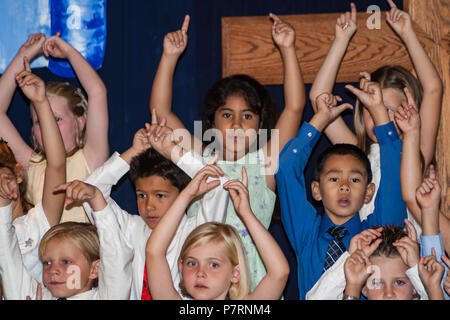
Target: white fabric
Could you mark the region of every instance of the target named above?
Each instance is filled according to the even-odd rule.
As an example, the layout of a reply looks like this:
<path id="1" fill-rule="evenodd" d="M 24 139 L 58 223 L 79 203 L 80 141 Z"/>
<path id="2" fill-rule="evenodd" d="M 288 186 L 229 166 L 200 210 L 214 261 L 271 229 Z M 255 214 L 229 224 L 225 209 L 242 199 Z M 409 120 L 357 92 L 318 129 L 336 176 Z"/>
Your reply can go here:
<path id="1" fill-rule="evenodd" d="M 97 186 L 103 193 L 109 204 L 118 222 L 125 245 L 134 250 L 134 257 L 132 263 L 132 286 L 130 299 L 135 300 L 141 300 L 145 262 L 145 249 L 151 230 L 140 216 L 131 214 L 120 208 L 118 204 L 110 197 L 110 193 L 111 189 L 129 169 L 128 163 L 121 158 L 116 151 L 104 165 L 96 169 L 84 182 Z M 193 217 L 184 216 L 178 228 L 174 238 L 168 248 L 166 257 L 170 267 L 175 287 L 179 290 L 179 275 L 177 261 L 182 244 L 191 231 L 201 224 L 208 222 L 224 222 L 229 198 L 228 192 L 219 186 L 204 195 L 201 209 L 197 215 Z M 192 178 L 205 165 L 201 159 L 195 152 L 187 152 L 176 164 Z M 87 203 L 83 205 L 90 219 L 92 210 Z M 222 185 L 227 181 L 221 178 Z"/>
<path id="2" fill-rule="evenodd" d="M 68 299 L 95 299 L 102 300 L 111 299 L 115 300 L 124 299 L 128 299 L 130 294 L 131 282 L 131 271 L 130 262 L 133 256 L 132 250 L 124 249 L 121 238 L 118 231 L 118 225 L 116 219 L 111 219 L 112 215 L 110 206 L 106 206 L 103 210 L 93 213 L 97 228 L 100 241 L 100 250 L 99 285 L 97 289 L 93 289 L 87 292 L 74 296 Z M 2 280 L 3 288 L 3 295 L 6 300 L 25 300 L 27 296 L 36 299 L 36 289 L 39 282 L 36 278 L 34 278 L 22 260 L 22 255 L 20 251 L 18 238 L 11 222 L 12 212 L 12 205 L 0 209 L 3 211 L 0 215 L 0 276 Z M 44 287 L 42 289 L 42 296 L 43 300 L 57 299 L 51 295 L 49 290 Z M 44 222 L 39 220 L 45 219 L 45 215 L 40 215 L 40 219 L 34 219 L 39 225 Z M 24 228 L 24 234 L 32 234 L 32 232 L 27 232 Z"/>

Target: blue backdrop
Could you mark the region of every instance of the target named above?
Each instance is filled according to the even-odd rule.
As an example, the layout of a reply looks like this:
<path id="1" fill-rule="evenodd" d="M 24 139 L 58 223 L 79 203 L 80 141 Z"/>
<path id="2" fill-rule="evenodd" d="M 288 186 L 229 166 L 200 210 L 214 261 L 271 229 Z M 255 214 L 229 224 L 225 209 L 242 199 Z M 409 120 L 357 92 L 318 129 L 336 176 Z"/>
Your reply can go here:
<path id="1" fill-rule="evenodd" d="M 149 120 L 149 100 L 152 83 L 162 51 L 162 39 L 167 32 L 179 29 L 186 13 L 191 15 L 188 48 L 179 63 L 175 74 L 173 108 L 189 130 L 193 131 L 193 121 L 200 119 L 203 97 L 208 88 L 222 76 L 221 33 L 221 16 L 240 16 L 267 15 L 270 11 L 279 14 L 294 14 L 344 12 L 350 8 L 350 0 L 337 1 L 333 0 L 230 0 L 226 1 L 212 0 L 168 0 L 164 1 L 142 0 L 120 1 L 112 0 L 107 3 L 107 37 L 105 54 L 103 65 L 98 71 L 105 83 L 108 91 L 110 130 L 109 135 L 111 152 L 115 151 L 122 152 L 131 144 L 134 133 Z M 31 123 L 29 115 L 29 110 L 20 93 L 16 92 L 8 114 L 24 138 L 29 141 Z M 279 224 L 275 223 L 271 230 L 281 245 L 291 263 L 291 276 L 285 294 L 286 299 L 297 298 L 295 260 Z M 126 178 L 113 191 L 112 197 L 127 211 L 137 213 L 136 199 L 131 185 Z M 329 145 L 328 140 L 322 136 L 306 170 L 307 183 L 312 179 L 312 165 L 318 154 Z M 359 0 L 355 2 L 359 11 L 365 11 L 369 5 L 378 4 L 383 11 L 389 9 L 385 0 Z M 79 86 L 77 80 L 58 77 L 52 74 L 45 67 L 34 71 L 46 80 L 68 81 Z M 281 112 L 283 104 L 283 92 L 281 86 L 267 86 Z M 335 86 L 335 94 L 339 94 L 344 100 L 353 103 L 352 99 L 341 83 Z M 308 100 L 303 120 L 309 121 L 313 113 Z M 352 114 L 348 112 L 344 119 L 351 125 Z M 402 9 L 402 1 L 396 0 L 396 4 Z M 311 85 L 306 85 L 308 92 Z"/>

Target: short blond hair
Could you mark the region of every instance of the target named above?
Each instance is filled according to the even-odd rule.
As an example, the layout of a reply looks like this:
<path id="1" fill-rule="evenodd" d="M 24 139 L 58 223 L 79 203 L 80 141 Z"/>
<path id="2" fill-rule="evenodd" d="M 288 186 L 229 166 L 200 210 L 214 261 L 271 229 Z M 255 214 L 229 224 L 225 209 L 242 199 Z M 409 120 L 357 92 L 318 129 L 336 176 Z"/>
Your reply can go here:
<path id="1" fill-rule="evenodd" d="M 70 222 L 64 222 L 54 226 L 48 230 L 40 241 L 39 250 L 39 258 L 41 261 L 46 249 L 47 244 L 54 239 L 61 239 L 70 240 L 75 246 L 79 248 L 87 260 L 89 264 L 91 264 L 100 258 L 100 243 L 96 226 L 88 223 Z M 98 286 L 98 279 L 95 279 L 93 283 L 93 287 Z"/>
<path id="2" fill-rule="evenodd" d="M 240 275 L 240 281 L 231 285 L 228 295 L 231 300 L 238 300 L 242 299 L 249 294 L 250 288 L 250 279 L 248 266 L 243 244 L 235 228 L 229 225 L 213 222 L 209 222 L 201 225 L 192 231 L 186 239 L 182 247 L 179 258 L 179 261 L 183 261 L 190 250 L 199 246 L 212 242 L 216 243 L 221 250 L 225 253 L 234 267 L 239 265 Z M 182 277 L 180 283 L 180 288 L 183 295 L 189 296 L 189 294 L 186 290 Z"/>

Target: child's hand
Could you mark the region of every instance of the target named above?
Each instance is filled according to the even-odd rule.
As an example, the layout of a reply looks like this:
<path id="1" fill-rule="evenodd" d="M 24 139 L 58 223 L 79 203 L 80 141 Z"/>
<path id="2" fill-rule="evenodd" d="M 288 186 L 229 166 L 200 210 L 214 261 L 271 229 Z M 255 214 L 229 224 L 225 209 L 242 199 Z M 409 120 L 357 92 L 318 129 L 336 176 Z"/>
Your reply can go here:
<path id="1" fill-rule="evenodd" d="M 184 51 L 186 49 L 188 41 L 188 36 L 187 34 L 189 26 L 190 16 L 186 15 L 183 23 L 181 29 L 167 34 L 166 35 L 163 42 L 163 50 L 164 55 L 178 58 Z"/>
<path id="2" fill-rule="evenodd" d="M 357 29 L 357 13 L 355 4 L 352 1 L 351 6 L 351 12 L 345 12 L 347 13 L 341 15 L 337 20 L 335 28 L 335 34 L 336 38 L 344 38 L 349 40 L 352 36 L 353 36 Z"/>
<path id="3" fill-rule="evenodd" d="M 362 250 L 364 254 L 368 257 L 377 249 L 382 240 L 377 238 L 381 237 L 381 232 L 383 229 L 383 227 L 380 227 L 376 229 L 367 229 L 356 235 L 351 239 L 348 251 L 350 255 L 358 250 Z"/>
<path id="4" fill-rule="evenodd" d="M 135 154 L 139 154 L 145 151 L 150 148 L 151 148 L 151 144 L 149 140 L 150 134 L 147 130 L 142 128 L 137 131 L 134 136 L 132 146 L 133 151 L 134 150 Z"/>
<path id="5" fill-rule="evenodd" d="M 397 34 L 401 37 L 403 37 L 407 34 L 413 30 L 412 25 L 411 19 L 409 14 L 397 8 L 395 4 L 392 0 L 388 0 L 390 7 L 390 11 L 386 12 L 386 19 L 388 23 Z"/>
<path id="6" fill-rule="evenodd" d="M 36 292 L 36 299 L 34 300 L 42 300 L 42 286 L 40 283 L 37 285 Z M 27 295 L 26 300 L 32 300 L 32 299 L 29 295 L 28 297 Z"/>
<path id="7" fill-rule="evenodd" d="M 433 165 L 429 165 L 429 177 L 424 179 L 423 183 L 417 188 L 416 195 L 416 199 L 418 203 L 422 209 L 427 208 L 439 208 L 439 205 L 441 197 L 441 191 L 439 183 L 436 176 L 435 170 Z"/>
<path id="8" fill-rule="evenodd" d="M 432 250 L 432 255 L 425 257 L 421 257 L 418 268 L 419 272 L 419 276 L 424 285 L 428 292 L 432 289 L 436 289 L 441 290 L 440 284 L 444 273 L 444 266 L 442 265 L 436 260 L 434 248 Z"/>
<path id="9" fill-rule="evenodd" d="M 396 247 L 404 263 L 410 268 L 415 266 L 419 262 L 420 256 L 420 247 L 419 245 L 416 231 L 412 223 L 405 219 L 405 224 L 408 232 L 408 236 L 400 239 L 394 242 L 392 246 Z"/>
<path id="10" fill-rule="evenodd" d="M 295 41 L 295 31 L 293 27 L 289 24 L 280 19 L 276 14 L 270 13 L 269 16 L 273 19 L 272 30 L 272 37 L 275 43 L 280 49 L 294 47 Z"/>
<path id="11" fill-rule="evenodd" d="M 450 295 L 450 270 L 448 270 L 446 276 L 444 283 L 444 288 L 447 294 Z M 450 259 L 445 256 L 447 255 L 443 254 L 441 257 L 442 261 L 446 264 L 449 269 L 450 269 Z"/>
<path id="12" fill-rule="evenodd" d="M 19 50 L 19 54 L 20 53 L 26 56 L 31 60 L 35 57 L 43 53 L 43 45 L 46 39 L 45 34 L 41 33 L 39 34 L 30 34 L 26 42 L 23 44 Z"/>
<path id="13" fill-rule="evenodd" d="M 183 193 L 187 194 L 190 199 L 193 199 L 204 194 L 205 193 L 220 185 L 220 181 L 219 179 L 209 182 L 206 181 L 210 177 L 214 177 L 218 178 L 224 175 L 222 169 L 212 164 L 208 164 L 195 175 L 183 191 Z"/>
<path id="14" fill-rule="evenodd" d="M 57 34 L 47 39 L 44 44 L 44 55 L 47 57 L 51 56 L 55 58 L 66 59 L 68 58 L 68 53 L 71 47 L 71 45 L 61 38 L 60 37 L 60 32 L 57 33 Z"/>
<path id="15" fill-rule="evenodd" d="M 351 104 L 347 103 L 337 106 L 337 102 L 343 101 L 339 96 L 334 96 L 330 93 L 323 93 L 316 97 L 316 102 L 317 110 L 316 114 L 318 118 L 325 122 L 325 126 L 334 121 L 344 110 L 354 108 Z"/>
<path id="16" fill-rule="evenodd" d="M 357 250 L 349 256 L 345 262 L 344 266 L 344 270 L 347 286 L 355 286 L 359 288 L 359 291 L 363 287 L 371 273 L 371 269 L 369 267 L 372 265 L 365 253 L 361 250 Z"/>
<path id="17" fill-rule="evenodd" d="M 395 121 L 397 125 L 404 134 L 408 134 L 412 132 L 419 133 L 421 124 L 420 117 L 414 99 L 412 95 L 406 86 L 404 89 L 405 94 L 407 97 L 407 102 L 402 102 L 402 106 L 400 106 L 394 114 Z"/>
<path id="18" fill-rule="evenodd" d="M 8 169 L 3 167 L 4 168 L 0 168 L 0 208 L 9 205 L 13 200 L 17 200 L 19 195 L 19 187 L 17 183 L 16 178 Z"/>
<path id="19" fill-rule="evenodd" d="M 54 188 L 53 192 L 59 192 L 64 191 L 66 194 L 66 199 L 65 203 L 70 204 L 77 201 L 87 201 L 90 205 L 94 211 L 100 211 L 106 206 L 106 202 L 101 192 L 98 188 L 94 186 L 78 180 L 74 180 L 65 184 L 60 185 Z"/>
<path id="20" fill-rule="evenodd" d="M 360 81 L 360 90 L 351 85 L 344 86 L 351 91 L 362 102 L 364 106 L 370 110 L 374 108 L 382 108 L 386 111 L 383 100 L 382 93 L 380 86 L 377 82 L 373 82 L 368 80 L 366 76 L 363 76 Z M 364 72 L 360 74 L 368 74 Z"/>
<path id="21" fill-rule="evenodd" d="M 25 55 L 24 60 L 24 64 L 25 70 L 16 75 L 16 80 L 19 86 L 22 90 L 26 97 L 36 105 L 37 104 L 44 101 L 46 99 L 45 84 L 43 80 L 36 75 L 31 72 L 31 68 L 29 62 L 29 60 Z"/>
<path id="22" fill-rule="evenodd" d="M 248 178 L 245 167 L 242 165 L 242 182 L 238 180 L 232 180 L 228 181 L 223 185 L 224 189 L 228 190 L 231 198 L 233 202 L 234 207 L 236 211 L 239 215 L 252 214 L 249 197 L 249 192 L 247 187 L 248 185 Z"/>

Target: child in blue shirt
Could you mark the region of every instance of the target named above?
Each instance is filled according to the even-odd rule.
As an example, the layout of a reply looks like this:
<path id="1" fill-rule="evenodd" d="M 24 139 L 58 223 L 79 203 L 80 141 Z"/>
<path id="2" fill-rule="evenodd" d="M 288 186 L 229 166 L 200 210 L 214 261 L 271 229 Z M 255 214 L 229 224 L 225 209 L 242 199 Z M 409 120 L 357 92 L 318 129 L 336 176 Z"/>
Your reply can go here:
<path id="1" fill-rule="evenodd" d="M 318 111 L 309 123 L 303 124 L 296 137 L 289 141 L 280 153 L 279 170 L 276 176 L 282 213 L 282 221 L 290 242 L 297 256 L 298 274 L 299 298 L 304 300 L 306 294 L 324 272 L 348 247 L 352 237 L 373 225 L 402 224 L 406 214 L 406 208 L 401 195 L 399 174 L 401 157 L 401 143 L 395 125 L 390 119 L 383 102 L 380 88 L 376 83 L 364 82 L 360 89 L 347 86 L 357 97 L 364 101 L 375 123 L 375 133 L 379 142 L 381 151 L 381 166 L 383 173 L 382 178 L 375 202 L 375 212 L 362 222 L 358 215 L 358 210 L 374 196 L 374 186 L 371 182 L 372 176 L 369 160 L 359 148 L 346 144 L 337 144 L 326 150 L 318 159 L 315 170 L 315 181 L 311 184 L 313 198 L 323 203 L 325 215 L 317 215 L 316 209 L 307 201 L 305 180 L 303 172 L 312 151 L 325 127 L 339 116 L 342 111 L 352 107 L 348 104 L 337 106 L 336 98 L 327 92 L 319 95 L 316 100 Z M 334 248 L 337 253 L 329 255 L 329 247 L 334 241 L 338 248 Z M 333 229 L 338 232 L 332 237 Z M 335 229 L 342 226 L 346 229 Z"/>

